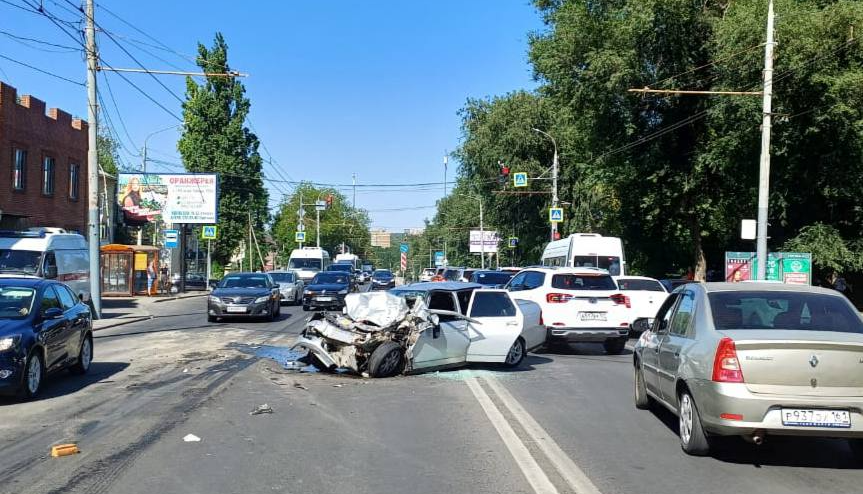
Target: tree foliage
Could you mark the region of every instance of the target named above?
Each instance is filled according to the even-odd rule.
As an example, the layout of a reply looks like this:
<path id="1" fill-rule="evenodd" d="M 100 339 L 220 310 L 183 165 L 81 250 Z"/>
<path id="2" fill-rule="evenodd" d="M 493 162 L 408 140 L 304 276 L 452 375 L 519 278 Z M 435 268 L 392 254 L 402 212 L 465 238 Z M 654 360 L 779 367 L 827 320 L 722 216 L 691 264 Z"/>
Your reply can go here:
<path id="1" fill-rule="evenodd" d="M 227 264 L 248 232 L 249 213 L 259 240 L 263 238 L 264 225 L 268 220 L 268 194 L 263 183 L 262 160 L 258 152 L 259 140 L 245 125 L 250 106 L 243 84 L 232 77 L 206 77 L 206 81 L 199 85 L 189 76 L 186 83 L 186 100 L 183 105 L 183 134 L 177 146 L 187 170 L 193 172 L 219 172 L 220 199 L 219 204 L 219 239 L 213 243 L 213 259 L 222 264 Z M 212 48 L 198 44 L 198 64 L 205 73 L 226 73 L 230 71 L 227 45 L 221 33 L 217 33 Z"/>
<path id="2" fill-rule="evenodd" d="M 109 133 L 104 131 L 101 126 L 97 135 L 97 158 L 99 167 L 106 173 L 110 175 L 116 175 L 120 169 L 119 163 L 118 144 Z"/>

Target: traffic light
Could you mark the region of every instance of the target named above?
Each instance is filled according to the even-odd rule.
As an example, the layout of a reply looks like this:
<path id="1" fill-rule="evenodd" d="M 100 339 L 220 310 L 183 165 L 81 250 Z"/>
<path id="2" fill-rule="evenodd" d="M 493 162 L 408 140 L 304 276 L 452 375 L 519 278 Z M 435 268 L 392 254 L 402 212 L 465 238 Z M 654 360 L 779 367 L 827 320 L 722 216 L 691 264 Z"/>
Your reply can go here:
<path id="1" fill-rule="evenodd" d="M 332 207 L 334 197 L 332 194 L 328 194 L 326 197 L 325 201 L 326 203 L 326 207 L 328 208 Z"/>

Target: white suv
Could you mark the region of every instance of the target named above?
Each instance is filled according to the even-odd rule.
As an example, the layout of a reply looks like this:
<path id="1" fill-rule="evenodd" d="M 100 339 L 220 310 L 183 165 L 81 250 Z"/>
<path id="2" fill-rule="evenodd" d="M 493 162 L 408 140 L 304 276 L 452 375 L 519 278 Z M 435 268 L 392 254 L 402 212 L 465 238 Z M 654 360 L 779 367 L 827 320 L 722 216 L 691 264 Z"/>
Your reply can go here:
<path id="1" fill-rule="evenodd" d="M 542 307 L 542 317 L 547 330 L 547 342 L 602 342 L 608 354 L 621 354 L 628 338 L 631 319 L 629 298 L 620 292 L 613 278 L 605 270 L 587 268 L 533 267 L 524 269 L 511 279 L 506 287 L 512 294 L 513 298 L 533 301 Z"/>

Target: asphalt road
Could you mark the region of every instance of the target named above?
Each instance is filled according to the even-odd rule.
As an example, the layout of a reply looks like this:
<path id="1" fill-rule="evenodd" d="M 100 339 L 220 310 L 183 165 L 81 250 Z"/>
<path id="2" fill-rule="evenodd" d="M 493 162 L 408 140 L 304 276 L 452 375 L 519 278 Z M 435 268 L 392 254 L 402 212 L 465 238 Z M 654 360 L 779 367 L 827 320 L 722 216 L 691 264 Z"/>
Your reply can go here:
<path id="1" fill-rule="evenodd" d="M 307 314 L 297 307 L 284 307 L 280 321 L 206 323 L 203 297 L 163 303 L 157 318 L 97 332 L 95 360 L 88 376 L 57 375 L 48 380 L 43 398 L 27 403 L 0 401 L 0 493 L 245 493 L 250 492 L 355 493 L 553 493 L 783 492 L 856 492 L 863 479 L 843 441 L 769 438 L 762 447 L 734 443 L 714 457 L 691 458 L 680 451 L 674 418 L 668 413 L 633 409 L 631 355 L 605 356 L 598 346 L 576 346 L 562 352 L 530 355 L 521 368 L 511 372 L 490 366 L 381 380 L 287 370 L 267 356 L 283 352 L 301 328 Z M 50 458 L 51 445 L 75 441 L 83 452 L 70 457 Z M 262 403 L 271 406 L 272 414 L 249 414 Z M 201 438 L 199 442 L 184 442 L 189 433 Z"/>

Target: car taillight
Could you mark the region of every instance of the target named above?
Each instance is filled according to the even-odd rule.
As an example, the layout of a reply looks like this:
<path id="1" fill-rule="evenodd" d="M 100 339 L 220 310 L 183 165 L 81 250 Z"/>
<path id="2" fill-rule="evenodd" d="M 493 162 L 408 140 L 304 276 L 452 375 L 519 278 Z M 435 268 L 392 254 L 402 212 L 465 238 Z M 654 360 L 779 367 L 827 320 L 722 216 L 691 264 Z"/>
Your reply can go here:
<path id="1" fill-rule="evenodd" d="M 540 311 L 539 318 L 539 324 L 540 326 L 544 326 L 544 323 L 542 311 Z"/>
<path id="2" fill-rule="evenodd" d="M 736 351 L 736 347 L 734 342 L 731 338 L 725 337 L 720 340 L 716 351 L 713 369 L 712 381 L 717 382 L 743 383 L 744 379 Z"/>
<path id="3" fill-rule="evenodd" d="M 616 304 L 620 305 L 624 305 L 628 308 L 631 308 L 631 302 L 629 297 L 623 294 L 615 294 L 610 296 L 610 299 Z"/>
<path id="4" fill-rule="evenodd" d="M 546 296 L 546 301 L 549 303 L 563 303 L 567 302 L 572 299 L 572 295 L 563 293 L 548 293 Z"/>

